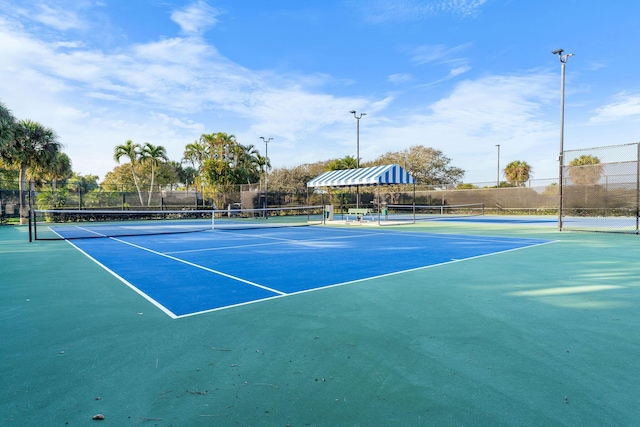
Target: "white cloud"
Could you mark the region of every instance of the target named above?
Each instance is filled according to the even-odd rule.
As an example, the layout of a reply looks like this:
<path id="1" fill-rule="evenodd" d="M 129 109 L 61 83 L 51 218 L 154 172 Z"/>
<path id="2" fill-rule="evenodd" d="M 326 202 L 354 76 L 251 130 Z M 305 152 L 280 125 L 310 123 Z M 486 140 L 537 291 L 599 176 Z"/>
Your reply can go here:
<path id="1" fill-rule="evenodd" d="M 355 121 L 347 112 L 354 109 L 368 113 L 361 123 L 361 157 L 369 161 L 388 151 L 395 151 L 418 143 L 441 149 L 453 160 L 453 165 L 483 175 L 485 157 L 489 177 L 494 175 L 494 144 L 503 144 L 504 159 L 511 155 L 528 162 L 536 168 L 539 162 L 525 155 L 532 150 L 540 152 L 539 158 L 553 158 L 554 154 L 545 153 L 544 140 L 555 142 L 556 128 L 543 121 L 541 111 L 550 99 L 556 100 L 555 75 L 530 73 L 518 76 L 491 76 L 461 82 L 443 99 L 425 99 L 423 106 L 410 111 L 397 108 L 396 101 L 403 93 L 365 96 L 345 96 L 325 91 L 324 86 L 333 79 L 325 74 L 286 75 L 251 70 L 229 60 L 199 37 L 162 38 L 148 43 L 124 46 L 112 51 L 94 49 L 72 40 L 41 39 L 16 25 L 4 25 L 0 21 L 0 55 L 4 60 L 0 70 L 0 81 L 9 83 L 0 88 L 1 100 L 20 118 L 32 118 L 57 130 L 77 172 L 103 175 L 117 164 L 112 160 L 113 147 L 129 139 L 165 146 L 171 159 L 180 160 L 186 144 L 198 138 L 201 133 L 220 131 L 235 134 L 242 143 L 259 145 L 258 136 L 275 137 L 268 149 L 273 165 L 287 166 L 355 154 Z M 449 67 L 449 76 L 457 76 L 468 70 L 466 62 L 459 57 L 466 44 L 452 48 L 438 47 L 423 50 L 423 60 L 437 61 Z M 389 81 L 406 82 L 412 78 L 407 73 L 389 76 Z M 472 181 L 478 176 L 467 175 Z"/>
<path id="2" fill-rule="evenodd" d="M 464 81 L 457 85 L 451 95 L 431 105 L 432 120 L 439 125 L 446 125 L 454 123 L 456 128 L 470 138 L 486 137 L 498 140 L 510 140 L 526 135 L 534 135 L 539 131 L 545 132 L 547 127 L 545 122 L 541 121 L 542 107 L 554 97 L 555 92 L 549 88 L 552 77 L 545 73 L 519 76 L 491 76 L 472 81 Z"/>
<path id="3" fill-rule="evenodd" d="M 191 35 L 195 35 L 200 34 L 209 28 L 215 26 L 218 22 L 217 18 L 221 13 L 219 10 L 208 5 L 205 1 L 199 0 L 199 1 L 191 4 L 182 9 L 175 11 L 171 14 L 171 19 L 179 25 L 183 33 Z"/>
<path id="4" fill-rule="evenodd" d="M 555 100 L 557 94 L 554 89 L 555 75 L 542 73 L 528 73 L 523 75 L 489 76 L 474 80 L 467 80 L 457 84 L 449 95 L 430 104 L 427 108 L 408 113 L 404 111 L 388 118 L 388 122 L 383 123 L 372 116 L 367 123 L 361 124 L 361 150 L 366 158 L 373 158 L 381 152 L 401 150 L 417 143 L 442 150 L 445 155 L 453 159 L 452 164 L 468 171 L 465 182 L 477 182 L 495 174 L 496 161 L 495 144 L 501 144 L 501 157 L 503 161 L 523 160 L 534 166 L 536 177 L 543 178 L 553 177 L 557 164 L 552 161 L 556 157 L 557 129 L 555 123 L 549 123 L 545 116 L 545 108 Z"/>
<path id="5" fill-rule="evenodd" d="M 409 74 L 403 73 L 395 73 L 397 74 L 388 75 L 387 80 L 395 84 L 402 84 L 410 82 L 414 80 L 413 76 Z"/>
<path id="6" fill-rule="evenodd" d="M 414 48 L 411 53 L 411 60 L 417 64 L 425 64 L 433 62 L 442 63 L 447 63 L 461 61 L 458 54 L 468 49 L 471 45 L 469 42 L 449 48 L 444 45 L 425 45 Z"/>
<path id="7" fill-rule="evenodd" d="M 93 49 L 72 42 L 64 43 L 54 40 L 43 40 L 18 28 L 0 25 L 0 56 L 7 59 L 0 69 L 0 81 L 9 82 L 2 90 L 2 100 L 21 118 L 26 115 L 56 129 L 77 171 L 102 175 L 115 166 L 111 158 L 113 147 L 127 139 L 165 145 L 171 158 L 180 160 L 185 144 L 197 139 L 201 133 L 219 131 L 238 133 L 236 129 L 249 129 L 242 134 L 249 140 L 257 133 L 278 136 L 278 143 L 291 147 L 312 135 L 321 135 L 320 130 L 341 121 L 348 122 L 344 115 L 355 105 L 369 105 L 371 101 L 359 98 L 341 98 L 311 90 L 329 79 L 325 75 L 283 76 L 251 71 L 220 56 L 215 48 L 194 37 L 162 39 L 148 43 L 122 47 L 112 52 Z M 317 154 L 309 149 L 305 153 L 312 157 Z M 288 156 L 287 161 L 296 161 L 296 157 Z"/>
<path id="8" fill-rule="evenodd" d="M 58 30 L 64 31 L 74 29 L 86 29 L 86 23 L 75 13 L 71 11 L 53 7 L 43 4 L 37 5 L 37 10 L 31 17 L 36 21 Z"/>
<path id="9" fill-rule="evenodd" d="M 471 69 L 467 59 L 458 55 L 471 46 L 470 42 L 450 48 L 443 45 L 428 45 L 420 46 L 412 50 L 411 55 L 412 62 L 420 65 L 433 63 L 445 66 L 450 69 L 446 77 L 442 78 L 423 86 L 427 86 L 444 81 L 465 73 Z"/>
<path id="10" fill-rule="evenodd" d="M 379 23 L 389 21 L 418 21 L 430 17 L 444 15 L 450 15 L 463 17 L 467 17 L 476 15 L 486 0 L 396 0 L 392 1 L 382 0 L 370 0 L 366 2 L 354 2 L 353 6 L 359 9 L 365 18 L 374 23 Z"/>
<path id="11" fill-rule="evenodd" d="M 595 71 L 603 69 L 608 67 L 608 66 L 605 62 L 597 61 L 592 61 L 587 64 L 587 69 L 593 71 Z"/>
<path id="12" fill-rule="evenodd" d="M 615 96 L 612 102 L 596 110 L 596 115 L 590 118 L 590 122 L 594 123 L 605 122 L 611 122 L 621 120 L 631 120 L 636 121 L 640 120 L 640 94 L 634 94 L 623 92 Z"/>
<path id="13" fill-rule="evenodd" d="M 471 67 L 465 64 L 454 68 L 450 69 L 449 76 L 450 77 L 452 78 L 457 76 L 463 74 L 471 69 Z"/>

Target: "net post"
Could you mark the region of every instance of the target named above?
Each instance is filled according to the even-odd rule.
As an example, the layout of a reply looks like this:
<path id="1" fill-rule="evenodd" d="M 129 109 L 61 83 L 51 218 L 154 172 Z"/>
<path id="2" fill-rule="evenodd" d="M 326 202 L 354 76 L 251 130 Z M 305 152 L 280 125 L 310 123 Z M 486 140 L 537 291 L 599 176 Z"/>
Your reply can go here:
<path id="1" fill-rule="evenodd" d="M 37 227 L 37 213 L 35 209 L 33 212 L 33 236 L 34 240 L 38 240 Z"/>

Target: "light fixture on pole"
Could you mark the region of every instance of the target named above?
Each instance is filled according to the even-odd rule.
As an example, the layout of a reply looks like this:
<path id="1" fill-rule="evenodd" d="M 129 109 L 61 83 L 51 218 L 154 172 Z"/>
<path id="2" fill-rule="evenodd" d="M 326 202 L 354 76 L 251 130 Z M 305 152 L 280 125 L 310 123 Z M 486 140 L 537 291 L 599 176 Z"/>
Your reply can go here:
<path id="1" fill-rule="evenodd" d="M 260 139 L 264 140 L 265 146 L 265 191 L 264 208 L 267 209 L 268 205 L 268 166 L 269 162 L 268 155 L 268 143 L 274 138 L 266 138 L 261 136 Z M 268 218 L 267 213 L 265 210 L 265 218 Z"/>
<path id="2" fill-rule="evenodd" d="M 560 141 L 559 164 L 559 203 L 558 226 L 559 231 L 562 231 L 563 199 L 563 179 L 564 157 L 564 150 L 563 146 L 564 142 L 564 115 L 565 93 L 565 65 L 569 57 L 574 56 L 574 54 L 563 54 L 564 50 L 562 49 L 557 49 L 551 53 L 558 56 L 561 63 L 561 95 L 560 118 Z"/>
<path id="3" fill-rule="evenodd" d="M 358 116 L 355 110 L 351 110 L 350 113 L 353 114 L 353 115 L 357 122 L 357 139 L 356 164 L 356 168 L 359 168 L 359 162 L 360 158 L 359 151 L 359 123 L 361 118 L 367 114 L 365 112 L 359 114 Z M 360 197 L 359 194 L 359 186 L 356 187 L 357 192 L 356 197 L 356 208 L 359 208 Z"/>

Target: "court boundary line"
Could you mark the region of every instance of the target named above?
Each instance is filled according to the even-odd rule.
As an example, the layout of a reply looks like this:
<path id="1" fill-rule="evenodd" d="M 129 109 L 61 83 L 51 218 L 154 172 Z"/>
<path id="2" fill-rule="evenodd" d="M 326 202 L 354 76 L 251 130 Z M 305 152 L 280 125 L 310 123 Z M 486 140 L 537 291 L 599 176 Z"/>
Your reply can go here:
<path id="1" fill-rule="evenodd" d="M 178 262 L 222 276 L 234 280 L 256 287 L 281 295 L 287 295 L 287 293 L 256 283 L 216 270 L 197 264 L 166 254 L 129 242 L 116 238 L 110 237 L 109 239 L 134 247 Z"/>
<path id="2" fill-rule="evenodd" d="M 177 316 L 177 319 L 199 315 L 228 309 L 251 304 L 287 297 L 319 291 L 332 288 L 339 287 L 370 280 L 376 280 L 382 278 L 428 269 L 445 265 L 457 263 L 511 252 L 560 242 L 559 240 L 551 240 L 517 248 L 513 248 L 487 254 L 478 255 L 466 258 L 458 259 L 453 259 L 449 261 L 423 266 L 408 269 L 359 279 L 333 284 L 315 288 L 298 291 L 272 297 L 249 301 L 242 303 L 195 312 Z"/>
<path id="3" fill-rule="evenodd" d="M 536 247 L 559 242 L 559 240 L 523 239 L 494 236 L 442 235 L 436 234 L 436 237 L 448 238 L 473 237 L 508 240 L 524 243 L 524 241 L 538 241 L 539 243 L 529 244 L 525 246 L 459 259 L 454 259 L 447 261 L 369 277 L 288 293 L 274 289 L 225 273 L 166 254 L 114 237 L 107 237 L 108 239 L 176 261 L 197 268 L 269 291 L 277 294 L 272 296 L 215 308 L 180 315 L 176 314 L 116 273 L 69 240 L 65 239 L 68 243 L 126 285 L 173 319 L 177 319 L 209 313 L 280 298 L 313 292 L 386 277 L 423 270 L 431 268 L 495 255 Z M 398 234 L 402 235 L 406 233 L 401 231 L 385 232 L 370 231 L 359 233 L 356 237 L 367 237 L 378 234 Z M 277 239 L 283 241 L 291 241 L 288 243 L 297 243 L 301 241 L 287 239 Z M 423 235 L 423 233 L 409 233 L 416 235 Z M 470 240 L 481 241 L 480 239 L 468 239 Z M 431 233 L 424 233 L 432 237 Z"/>
<path id="4" fill-rule="evenodd" d="M 126 285 L 128 287 L 158 308 L 163 312 L 173 319 L 176 319 L 180 317 L 141 290 L 131 283 L 103 264 L 95 258 L 79 247 L 75 245 L 72 241 L 64 239 L 65 241 L 90 259 L 103 269 Z"/>
<path id="5" fill-rule="evenodd" d="M 399 231 L 381 231 L 375 230 L 359 231 L 353 230 L 341 229 L 354 232 L 350 235 L 346 235 L 309 239 L 298 240 L 265 236 L 251 236 L 254 238 L 258 238 L 266 240 L 273 240 L 273 242 L 255 243 L 211 248 L 193 249 L 163 252 L 166 254 L 171 254 L 192 253 L 233 249 L 239 249 L 253 247 L 273 245 L 280 243 L 287 243 L 305 246 L 305 242 L 310 242 L 328 240 L 333 240 L 369 237 L 379 235 L 399 235 L 403 236 L 408 234 L 423 238 L 436 238 L 448 240 L 457 239 L 461 241 L 476 242 L 488 242 L 503 241 L 506 239 L 520 243 L 531 241 L 540 241 L 543 239 L 527 238 L 506 238 L 498 236 L 480 236 L 457 234 L 448 234 L 444 235 L 437 233 L 418 233 L 410 231 L 405 232 Z M 237 233 L 230 231 L 223 231 L 227 234 L 231 234 L 241 236 L 246 236 L 245 234 Z"/>
<path id="6" fill-rule="evenodd" d="M 276 295 L 269 297 L 245 302 L 223 307 L 220 308 L 229 308 L 237 306 L 277 298 L 289 295 L 287 293 L 277 290 L 237 277 L 202 266 L 191 262 L 167 255 L 161 253 L 114 237 L 108 237 L 108 239 L 147 251 L 188 265 L 244 283 L 275 293 Z M 185 315 L 178 315 L 174 313 L 162 304 L 121 276 L 88 253 L 76 245 L 71 240 L 63 239 L 69 244 L 110 274 L 138 294 L 158 308 L 172 319 L 176 319 L 187 316 L 192 315 L 192 312 Z"/>
<path id="7" fill-rule="evenodd" d="M 306 242 L 310 242 L 326 240 L 334 240 L 354 238 L 368 237 L 378 235 L 381 233 L 370 232 L 372 233 L 362 234 L 355 236 L 343 236 L 323 238 L 306 239 L 298 240 L 264 236 L 257 236 L 258 239 L 271 240 L 270 242 L 256 243 L 241 245 L 227 246 L 212 248 L 193 249 L 191 250 L 173 251 L 165 252 L 167 254 L 192 253 L 233 249 L 239 249 L 253 247 L 275 245 L 283 243 L 304 246 Z M 243 234 L 237 233 L 227 233 L 243 236 Z M 256 239 L 256 236 L 252 237 Z"/>

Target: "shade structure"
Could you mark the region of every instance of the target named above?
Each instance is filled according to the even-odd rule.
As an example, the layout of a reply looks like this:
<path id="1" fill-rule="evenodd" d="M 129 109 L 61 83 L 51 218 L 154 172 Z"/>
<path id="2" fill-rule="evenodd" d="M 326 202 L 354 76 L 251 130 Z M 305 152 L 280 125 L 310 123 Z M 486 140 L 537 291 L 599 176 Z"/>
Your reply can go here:
<path id="1" fill-rule="evenodd" d="M 405 184 L 414 184 L 415 180 L 400 166 L 396 164 L 355 169 L 339 170 L 326 172 L 307 182 L 307 187 L 336 187 L 357 186 L 380 185 Z"/>

